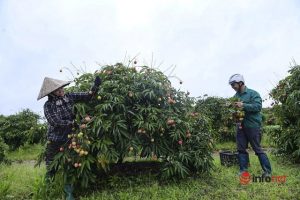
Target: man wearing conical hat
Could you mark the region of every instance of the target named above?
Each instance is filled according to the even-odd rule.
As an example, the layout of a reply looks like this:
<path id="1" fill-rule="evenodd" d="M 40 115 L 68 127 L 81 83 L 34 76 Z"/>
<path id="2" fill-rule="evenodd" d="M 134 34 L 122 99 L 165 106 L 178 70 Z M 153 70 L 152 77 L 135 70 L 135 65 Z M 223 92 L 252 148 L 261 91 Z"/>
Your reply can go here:
<path id="1" fill-rule="evenodd" d="M 91 91 L 87 92 L 67 93 L 66 95 L 64 92 L 64 87 L 70 84 L 70 81 L 64 81 L 51 78 L 47 77 L 45 78 L 39 93 L 37 100 L 38 100 L 48 95 L 48 101 L 45 102 L 44 107 L 44 114 L 47 120 L 48 124 L 47 138 L 48 142 L 47 144 L 46 151 L 45 159 L 47 171 L 46 176 L 46 180 L 52 180 L 56 172 L 52 169 L 50 169 L 50 165 L 56 155 L 64 144 L 68 143 L 68 134 L 70 134 L 74 125 L 74 119 L 73 106 L 75 102 L 82 101 L 89 101 L 94 95 L 98 90 L 101 83 L 101 79 L 97 76 L 91 89 Z M 72 196 L 73 188 L 71 184 L 65 184 L 64 190 L 66 193 L 66 199 L 70 200 L 75 198 Z"/>

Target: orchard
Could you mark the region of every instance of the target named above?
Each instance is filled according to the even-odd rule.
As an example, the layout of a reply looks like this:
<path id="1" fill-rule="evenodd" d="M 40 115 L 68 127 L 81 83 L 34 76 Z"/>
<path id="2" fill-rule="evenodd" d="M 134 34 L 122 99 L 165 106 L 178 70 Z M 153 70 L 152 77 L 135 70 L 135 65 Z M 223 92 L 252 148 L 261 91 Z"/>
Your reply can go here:
<path id="1" fill-rule="evenodd" d="M 219 150 L 236 151 L 235 134 L 246 114 L 232 104 L 240 99 L 232 98 L 214 97 L 205 95 L 199 98 L 191 97 L 189 93 L 175 89 L 171 84 L 170 78 L 157 69 L 132 63 L 129 67 L 117 62 L 118 64 L 99 67 L 96 72 L 77 74 L 73 85 L 67 88 L 67 92 L 76 92 L 89 91 L 96 76 L 101 77 L 102 83 L 90 102 L 74 104 L 75 125 L 68 137 L 69 141 L 58 148 L 59 152 L 50 166 L 58 171 L 53 184 L 47 185 L 44 178 L 45 172 L 44 163 L 41 162 L 41 168 L 33 168 L 33 161 L 38 164 L 36 157 L 40 154 L 39 161 L 43 161 L 43 153 L 46 133 L 46 126 L 39 115 L 27 109 L 9 116 L 0 115 L 0 179 L 0 198 L 5 199 L 13 195 L 17 199 L 61 199 L 64 195 L 61 190 L 63 182 L 75 184 L 74 196 L 85 199 L 140 199 L 149 194 L 152 199 L 161 199 L 182 197 L 188 199 L 198 198 L 199 194 L 206 195 L 210 198 L 239 199 L 241 194 L 236 192 L 243 190 L 248 196 L 253 194 L 242 188 L 236 174 L 239 166 L 225 167 L 220 164 Z M 279 194 L 284 199 L 297 199 L 298 193 L 293 193 L 298 185 L 298 164 L 295 168 L 286 161 L 300 163 L 299 109 L 300 67 L 296 65 L 291 68 L 288 76 L 280 81 L 270 93 L 273 102 L 271 107 L 263 109 L 264 120 L 262 145 L 268 154 L 274 153 L 281 158 L 270 155 L 271 161 L 275 176 L 288 175 L 287 182 L 274 190 L 274 184 L 253 184 L 253 190 L 259 193 L 262 188 L 272 194 L 275 199 Z M 250 174 L 259 173 L 257 168 L 259 164 L 253 152 L 249 149 L 251 159 Z M 24 182 L 31 187 L 27 190 L 23 188 Z M 216 188 L 223 188 L 220 193 Z M 184 84 L 180 79 L 178 84 Z"/>

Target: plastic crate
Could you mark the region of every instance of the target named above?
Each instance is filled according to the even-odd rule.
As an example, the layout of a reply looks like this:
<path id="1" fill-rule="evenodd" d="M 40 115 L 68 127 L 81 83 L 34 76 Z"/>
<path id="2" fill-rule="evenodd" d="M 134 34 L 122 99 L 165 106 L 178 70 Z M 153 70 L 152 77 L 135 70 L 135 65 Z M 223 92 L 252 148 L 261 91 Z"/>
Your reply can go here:
<path id="1" fill-rule="evenodd" d="M 239 164 L 238 157 L 238 152 L 234 152 L 227 150 L 223 150 L 225 151 L 220 151 L 219 153 L 220 157 L 221 165 L 228 166 L 238 165 Z"/>

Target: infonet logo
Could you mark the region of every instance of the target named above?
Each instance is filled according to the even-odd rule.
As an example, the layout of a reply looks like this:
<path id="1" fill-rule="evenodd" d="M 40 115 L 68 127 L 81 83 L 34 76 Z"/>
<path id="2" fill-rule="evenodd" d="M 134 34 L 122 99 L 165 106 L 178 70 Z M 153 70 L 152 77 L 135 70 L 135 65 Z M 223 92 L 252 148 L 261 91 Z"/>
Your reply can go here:
<path id="1" fill-rule="evenodd" d="M 288 176 L 269 176 L 271 177 L 265 176 L 267 177 L 259 176 L 251 176 L 249 172 L 246 171 L 242 173 L 240 177 L 240 184 L 242 185 L 246 185 L 250 183 L 252 181 L 253 183 L 257 183 L 257 182 L 261 183 L 262 182 L 266 182 L 271 183 L 269 182 L 280 183 L 285 183 L 286 181 L 286 177 Z"/>

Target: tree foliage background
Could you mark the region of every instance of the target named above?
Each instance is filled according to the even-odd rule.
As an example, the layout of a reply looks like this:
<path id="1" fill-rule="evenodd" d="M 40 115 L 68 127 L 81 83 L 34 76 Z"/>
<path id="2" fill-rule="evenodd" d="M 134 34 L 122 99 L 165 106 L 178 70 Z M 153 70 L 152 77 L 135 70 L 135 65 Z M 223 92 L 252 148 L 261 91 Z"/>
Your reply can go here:
<path id="1" fill-rule="evenodd" d="M 270 92 L 270 96 L 274 99 L 274 104 L 273 109 L 280 126 L 281 127 L 272 132 L 272 139 L 275 144 L 277 150 L 276 151 L 277 154 L 286 156 L 295 162 L 300 162 L 300 66 L 295 64 L 289 71 L 289 75 L 283 79 L 279 81 L 275 88 Z"/>

